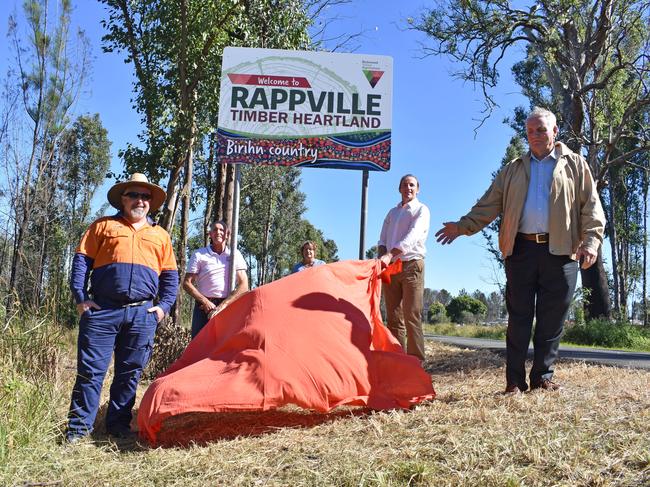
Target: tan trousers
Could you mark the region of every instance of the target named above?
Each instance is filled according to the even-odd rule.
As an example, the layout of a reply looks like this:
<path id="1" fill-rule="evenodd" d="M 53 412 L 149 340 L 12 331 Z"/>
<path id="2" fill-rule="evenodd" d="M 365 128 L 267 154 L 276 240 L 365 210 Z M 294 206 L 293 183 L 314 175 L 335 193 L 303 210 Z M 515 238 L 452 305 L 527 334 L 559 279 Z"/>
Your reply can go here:
<path id="1" fill-rule="evenodd" d="M 417 357 L 421 360 L 425 359 L 424 342 L 421 315 L 423 304 L 424 276 L 424 261 L 420 260 L 404 261 L 402 272 L 391 277 L 391 283 L 383 286 L 383 292 L 387 314 L 388 327 L 391 332 L 399 341 L 406 352 Z"/>

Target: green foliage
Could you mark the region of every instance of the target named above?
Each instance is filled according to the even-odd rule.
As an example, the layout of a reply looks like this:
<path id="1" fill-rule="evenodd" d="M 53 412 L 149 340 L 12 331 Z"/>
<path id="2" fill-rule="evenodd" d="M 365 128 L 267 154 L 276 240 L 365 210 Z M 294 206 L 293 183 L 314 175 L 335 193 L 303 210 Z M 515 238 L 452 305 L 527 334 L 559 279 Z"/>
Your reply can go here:
<path id="1" fill-rule="evenodd" d="M 505 299 L 502 292 L 496 291 L 492 291 L 487 297 L 486 306 L 487 304 L 487 311 L 486 318 L 488 321 L 492 321 L 499 320 L 505 318 L 506 313 Z"/>
<path id="2" fill-rule="evenodd" d="M 289 272 L 296 258 L 301 220 L 301 216 L 305 210 L 304 201 L 306 196 L 297 189 L 299 185 L 299 170 L 264 166 L 246 166 L 242 172 L 242 184 L 245 188 L 242 197 L 240 213 L 240 249 L 251 265 L 251 284 L 257 286 L 267 283 Z"/>
<path id="3" fill-rule="evenodd" d="M 110 142 L 107 131 L 102 124 L 99 114 L 79 116 L 68 130 L 63 133 L 58 153 L 61 160 L 64 172 L 61 183 L 62 197 L 64 201 L 68 229 L 74 232 L 74 239 L 80 238 L 85 228 L 91 209 L 91 200 L 98 187 L 103 183 L 110 165 Z"/>
<path id="4" fill-rule="evenodd" d="M 584 325 L 586 318 L 586 314 L 584 304 L 588 299 L 590 290 L 583 287 L 578 287 L 575 292 L 570 306 L 569 315 L 569 319 L 572 319 L 574 324 L 579 325 Z"/>
<path id="5" fill-rule="evenodd" d="M 61 169 L 59 181 L 53 199 L 56 210 L 52 215 L 48 227 L 48 236 L 45 246 L 47 253 L 44 262 L 48 279 L 44 294 L 44 300 L 55 315 L 57 320 L 72 325 L 77 322 L 76 310 L 68 286 L 71 263 L 76 247 L 92 218 L 91 209 L 93 196 L 104 181 L 106 173 L 110 165 L 110 140 L 98 114 L 79 116 L 70 128 L 63 132 L 57 151 L 57 162 Z"/>
<path id="6" fill-rule="evenodd" d="M 252 286 L 258 286 L 272 281 L 289 273 L 296 262 L 303 260 L 300 251 L 302 243 L 307 240 L 315 241 L 317 247 L 316 258 L 329 262 L 338 260 L 336 242 L 325 237 L 322 232 L 302 217 L 305 211 L 305 194 L 299 190 L 300 178 L 300 170 L 293 168 L 280 168 L 269 166 L 244 166 L 242 170 L 242 193 L 240 213 L 240 250 L 249 263 L 250 278 Z"/>
<path id="7" fill-rule="evenodd" d="M 573 318 L 576 325 L 584 325 L 586 317 L 585 315 L 584 306 L 582 302 L 572 303 L 571 309 L 573 313 Z"/>
<path id="8" fill-rule="evenodd" d="M 445 323 L 440 323 L 434 324 L 425 325 L 425 332 L 438 335 L 454 336 L 500 340 L 505 340 L 507 326 L 502 325 L 496 326 L 469 325 L 467 324 L 461 326 L 457 324 Z"/>
<path id="9" fill-rule="evenodd" d="M 639 326 L 633 325 L 625 321 L 612 321 L 605 319 L 594 319 L 581 324 L 577 324 L 566 328 L 563 340 L 576 344 L 605 347 L 610 348 L 623 348 L 650 351 L 650 331 Z"/>
<path id="10" fill-rule="evenodd" d="M 60 420 L 53 405 L 62 401 L 61 391 L 56 390 L 51 381 L 32 382 L 24 376 L 9 369 L 2 370 L 2 364 L 0 370 L 3 376 L 3 380 L 0 384 L 0 400 L 3 405 L 0 415 L 0 469 L 13 458 L 35 445 L 54 442 L 60 430 Z"/>
<path id="11" fill-rule="evenodd" d="M 126 62 L 133 63 L 135 74 L 135 92 L 134 107 L 141 116 L 145 128 L 139 136 L 140 146 L 131 143 L 121 155 L 124 159 L 127 172 L 139 171 L 147 173 L 155 182 L 177 172 L 184 165 L 184 157 L 192 147 L 202 149 L 207 134 L 214 129 L 218 116 L 222 53 L 225 46 L 241 46 L 295 49 L 306 48 L 309 44 L 308 27 L 312 21 L 308 13 L 308 4 L 291 0 L 244 2 L 234 0 L 170 2 L 166 0 L 152 0 L 133 2 L 125 0 L 100 0 L 108 7 L 109 17 L 102 23 L 107 32 L 103 38 L 105 52 L 124 52 Z"/>
<path id="12" fill-rule="evenodd" d="M 60 418 L 58 418 L 56 405 L 66 401 L 68 392 L 58 390 L 57 385 L 61 370 L 61 352 L 64 342 L 63 329 L 46 318 L 27 317 L 15 317 L 7 322 L 0 336 L 0 402 L 2 406 L 0 413 L 0 467 L 17 456 L 38 444 L 53 442 L 60 431 Z"/>
<path id="13" fill-rule="evenodd" d="M 367 249 L 365 253 L 365 258 L 368 259 L 376 259 L 379 257 L 378 254 L 378 249 L 377 245 L 374 245 Z"/>
<path id="14" fill-rule="evenodd" d="M 442 289 L 436 293 L 436 300 L 446 306 L 451 301 L 452 297 L 452 296 L 446 289 Z"/>
<path id="15" fill-rule="evenodd" d="M 425 48 L 425 53 L 450 56 L 461 67 L 456 77 L 479 85 L 485 98 L 484 120 L 489 117 L 497 103 L 491 91 L 498 84 L 501 67 L 510 54 L 525 53 L 525 57 L 513 65 L 512 73 L 530 107 L 517 107 L 513 118 L 507 121 L 523 140 L 525 113 L 534 105 L 547 107 L 557 115 L 561 138 L 572 150 L 585 156 L 598 183 L 609 181 L 608 235 L 611 242 L 616 309 L 627 310 L 627 296 L 639 278 L 639 245 L 635 243 L 641 221 L 635 207 L 647 199 L 635 194 L 633 188 L 647 187 L 647 181 L 633 183 L 628 179 L 626 164 L 639 176 L 647 173 L 650 142 L 648 111 L 650 104 L 648 77 L 650 35 L 648 5 L 645 1 L 610 2 L 584 1 L 534 2 L 528 6 L 487 0 L 447 0 L 423 11 L 421 16 L 410 21 L 412 28 L 427 35 L 433 44 Z M 598 261 L 598 278 L 593 279 L 590 313 L 608 314 L 607 294 L 603 268 Z M 488 250 L 501 262 L 493 236 L 500 224 L 497 220 L 484 234 L 488 241 Z"/>
<path id="16" fill-rule="evenodd" d="M 487 311 L 487 306 L 480 301 L 467 295 L 460 295 L 460 296 L 453 298 L 446 307 L 447 314 L 452 321 L 456 323 L 470 322 L 474 322 L 485 315 Z"/>
<path id="17" fill-rule="evenodd" d="M 85 83 L 89 67 L 89 49 L 87 40 L 81 30 L 74 36 L 70 33 L 72 5 L 68 0 L 47 1 L 43 0 L 28 0 L 23 3 L 24 20 L 16 14 L 9 17 L 9 34 L 15 58 L 2 83 L 6 88 L 7 104 L 3 106 L 2 118 L 7 121 L 5 137 L 0 138 L 0 153 L 13 155 L 4 159 L 4 176 L 0 181 L 0 192 L 6 199 L 3 228 L 12 229 L 11 242 L 4 240 L 2 271 L 9 270 L 3 291 L 9 295 L 8 305 L 10 312 L 20 308 L 38 310 L 46 300 L 58 302 L 54 297 L 60 289 L 59 277 L 67 268 L 61 256 L 66 242 L 73 238 L 68 229 L 59 228 L 61 220 L 65 218 L 68 200 L 62 196 L 69 172 L 64 146 L 74 104 Z M 10 100 L 15 97 L 23 103 L 15 103 Z"/>
<path id="18" fill-rule="evenodd" d="M 448 318 L 445 306 L 441 302 L 435 301 L 429 306 L 427 316 L 427 321 L 433 324 L 445 322 Z"/>

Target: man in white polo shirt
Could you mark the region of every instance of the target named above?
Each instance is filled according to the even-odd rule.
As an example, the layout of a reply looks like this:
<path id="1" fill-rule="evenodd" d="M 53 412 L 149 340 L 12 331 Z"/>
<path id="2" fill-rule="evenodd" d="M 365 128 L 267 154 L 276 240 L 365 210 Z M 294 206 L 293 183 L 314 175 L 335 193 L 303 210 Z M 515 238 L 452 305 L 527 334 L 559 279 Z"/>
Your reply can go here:
<path id="1" fill-rule="evenodd" d="M 425 359 L 424 340 L 421 319 L 421 314 L 423 305 L 425 244 L 429 230 L 430 214 L 429 209 L 417 199 L 419 183 L 416 177 L 411 174 L 406 174 L 401 179 L 398 187 L 402 200 L 389 211 L 383 223 L 378 246 L 379 259 L 386 265 L 397 260 L 402 260 L 402 271 L 392 277 L 391 282 L 382 286 L 386 306 L 388 327 L 408 354 L 415 356 L 422 361 Z"/>
<path id="2" fill-rule="evenodd" d="M 198 249 L 191 256 L 183 282 L 183 287 L 195 300 L 192 322 L 191 335 L 193 339 L 207 323 L 209 319 L 219 312 L 240 295 L 248 290 L 247 266 L 239 250 L 235 251 L 236 288 L 230 294 L 230 258 L 231 252 L 226 243 L 230 235 L 230 230 L 226 222 L 218 221 L 213 224 L 209 234 L 211 242 L 210 246 Z"/>

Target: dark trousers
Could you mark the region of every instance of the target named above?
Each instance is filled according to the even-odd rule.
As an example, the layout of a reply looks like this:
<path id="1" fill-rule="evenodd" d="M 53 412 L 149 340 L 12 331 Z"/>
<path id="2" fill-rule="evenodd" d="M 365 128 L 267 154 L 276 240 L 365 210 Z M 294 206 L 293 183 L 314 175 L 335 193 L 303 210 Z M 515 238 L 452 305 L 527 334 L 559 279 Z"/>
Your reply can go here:
<path id="1" fill-rule="evenodd" d="M 207 315 L 200 306 L 198 302 L 195 302 L 192 319 L 191 334 L 191 338 L 193 338 L 202 330 L 209 320 Z M 212 303 L 218 306 L 220 304 L 226 299 L 224 298 L 208 298 Z"/>
<path id="2" fill-rule="evenodd" d="M 534 358 L 530 376 L 531 384 L 538 384 L 543 379 L 551 379 L 553 374 L 553 365 L 558 355 L 558 350 L 563 327 L 576 286 L 578 263 L 567 256 L 550 255 L 547 244 L 539 244 L 533 241 L 517 239 L 511 256 L 506 259 L 505 266 L 507 280 L 506 289 L 506 303 L 509 315 L 506 344 L 506 379 L 508 385 L 516 385 L 522 390 L 527 390 L 525 364 L 534 317 L 536 322 L 533 340 L 534 350 Z"/>
<path id="3" fill-rule="evenodd" d="M 136 390 L 142 371 L 150 358 L 157 324 L 157 315 L 146 311 L 153 305 L 150 301 L 138 306 L 119 308 L 105 308 L 85 312 L 80 318 L 77 353 L 77 377 L 73 389 L 68 419 L 68 436 L 84 436 L 92 431 L 99 405 L 101 391 L 104 379 L 113 354 L 115 354 L 114 373 L 106 416 L 106 427 L 109 432 L 121 431 L 129 428 L 132 417 L 132 409 L 135 402 Z"/>
<path id="4" fill-rule="evenodd" d="M 425 354 L 423 332 L 421 318 L 423 303 L 424 279 L 424 260 L 419 260 L 404 261 L 401 273 L 391 276 L 391 283 L 382 285 L 387 314 L 387 326 L 391 332 L 397 339 L 408 354 L 415 356 L 421 360 L 425 360 Z"/>

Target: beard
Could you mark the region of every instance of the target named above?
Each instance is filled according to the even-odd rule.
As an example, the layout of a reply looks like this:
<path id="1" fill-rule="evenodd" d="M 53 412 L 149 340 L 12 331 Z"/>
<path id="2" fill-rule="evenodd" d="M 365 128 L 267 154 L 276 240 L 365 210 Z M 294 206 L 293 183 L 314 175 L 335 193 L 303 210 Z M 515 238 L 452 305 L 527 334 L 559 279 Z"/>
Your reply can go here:
<path id="1" fill-rule="evenodd" d="M 145 208 L 143 207 L 132 207 L 128 212 L 129 216 L 133 217 L 135 219 L 141 219 L 146 216 L 147 213 Z"/>

